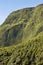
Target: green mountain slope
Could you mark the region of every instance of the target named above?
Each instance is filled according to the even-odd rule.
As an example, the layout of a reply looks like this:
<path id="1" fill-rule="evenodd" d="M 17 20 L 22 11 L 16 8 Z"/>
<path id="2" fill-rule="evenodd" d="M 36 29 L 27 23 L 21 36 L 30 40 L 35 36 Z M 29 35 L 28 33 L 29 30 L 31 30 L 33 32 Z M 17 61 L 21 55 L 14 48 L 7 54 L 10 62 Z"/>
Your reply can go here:
<path id="1" fill-rule="evenodd" d="M 41 32 L 41 33 L 37 35 L 37 36 L 33 38 L 29 41 L 25 43 L 20 44 L 13 46 L 2 48 L 0 48 L 0 65 L 43 65 L 43 32 Z"/>
<path id="2" fill-rule="evenodd" d="M 0 46 L 7 46 L 12 45 L 18 43 L 24 42 L 32 38 L 32 37 L 36 37 L 34 36 L 39 35 L 37 34 L 43 31 L 43 4 L 36 7 L 32 8 L 26 8 L 13 12 L 8 16 L 3 24 L 3 25 L 0 26 Z"/>
<path id="3" fill-rule="evenodd" d="M 0 27 L 0 65 L 43 65 L 43 4 L 39 5 L 35 7 L 31 8 L 26 8 L 13 12 L 7 17 L 5 21 Z"/>
<path id="4" fill-rule="evenodd" d="M 19 10 L 15 12 L 12 12 L 8 17 L 0 28 L 0 34 L 1 32 L 0 36 L 1 34 L 0 39 L 1 39 L 0 42 L 2 46 L 4 43 L 4 46 L 8 46 L 13 44 L 22 42 L 23 34 L 24 34 L 24 30 L 23 29 L 25 28 L 28 21 L 28 19 L 30 19 L 32 11 L 33 8 L 28 8 L 20 10 Z M 17 17 L 17 21 L 16 19 Z M 16 17 L 16 18 L 15 19 L 15 17 Z M 18 17 L 19 17 L 19 18 L 18 19 Z"/>

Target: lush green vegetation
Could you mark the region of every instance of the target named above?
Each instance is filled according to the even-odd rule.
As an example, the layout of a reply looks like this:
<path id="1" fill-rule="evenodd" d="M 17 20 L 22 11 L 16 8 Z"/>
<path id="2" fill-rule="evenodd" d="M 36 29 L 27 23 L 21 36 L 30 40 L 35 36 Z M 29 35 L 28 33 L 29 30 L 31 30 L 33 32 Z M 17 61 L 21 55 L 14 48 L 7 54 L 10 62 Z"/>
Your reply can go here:
<path id="1" fill-rule="evenodd" d="M 0 46 L 7 46 L 12 45 L 17 43 L 17 44 L 22 42 L 25 41 L 26 41 L 35 36 L 39 34 L 37 33 L 41 33 L 39 32 L 43 31 L 43 5 L 40 5 L 34 8 L 27 8 L 23 9 L 13 12 L 9 15 L 5 21 L 0 27 Z"/>
<path id="2" fill-rule="evenodd" d="M 40 5 L 36 6 L 38 7 L 29 8 L 26 8 L 13 12 L 7 17 L 5 21 L 0 27 L 0 65 L 43 65 L 43 4 Z"/>
<path id="3" fill-rule="evenodd" d="M 0 65 L 43 65 L 43 32 L 41 32 L 37 37 L 33 38 L 32 39 L 25 43 L 20 44 L 13 46 L 2 48 L 0 48 Z"/>

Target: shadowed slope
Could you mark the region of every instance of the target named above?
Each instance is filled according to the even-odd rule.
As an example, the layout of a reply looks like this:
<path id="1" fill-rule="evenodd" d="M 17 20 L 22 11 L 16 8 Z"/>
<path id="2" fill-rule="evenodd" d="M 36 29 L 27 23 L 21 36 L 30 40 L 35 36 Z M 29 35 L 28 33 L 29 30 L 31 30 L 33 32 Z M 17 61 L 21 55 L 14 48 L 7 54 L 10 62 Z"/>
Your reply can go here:
<path id="1" fill-rule="evenodd" d="M 1 46 L 0 51 L 0 65 L 43 65 L 43 4 L 39 5 L 37 7 L 33 8 L 28 8 L 19 10 L 15 12 L 12 12 L 8 17 L 3 24 L 3 25 L 0 26 L 0 48 Z M 3 47 L 5 46 L 10 46 L 8 47 Z M 17 45 L 14 45 L 15 44 Z"/>
<path id="2" fill-rule="evenodd" d="M 3 24 L 2 26 L 1 24 L 0 31 L 0 46 L 6 46 L 13 45 L 13 44 L 25 42 L 33 37 L 37 35 L 41 32 L 43 31 L 43 5 L 40 5 L 34 8 L 27 8 L 16 11 L 11 13 L 8 17 Z"/>
<path id="3" fill-rule="evenodd" d="M 13 46 L 2 48 L 0 48 L 0 65 L 43 65 L 43 33 L 42 31 L 39 35 L 33 38 L 29 41 L 25 43 L 20 44 Z"/>

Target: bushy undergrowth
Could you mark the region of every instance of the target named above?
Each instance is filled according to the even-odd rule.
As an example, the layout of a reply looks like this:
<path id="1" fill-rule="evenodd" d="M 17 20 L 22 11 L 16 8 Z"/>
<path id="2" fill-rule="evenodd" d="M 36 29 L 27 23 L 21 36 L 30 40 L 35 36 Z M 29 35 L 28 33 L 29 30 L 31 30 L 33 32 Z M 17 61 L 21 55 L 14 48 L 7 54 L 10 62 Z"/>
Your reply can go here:
<path id="1" fill-rule="evenodd" d="M 0 65 L 43 65 L 43 4 L 36 7 L 32 8 L 27 8 L 16 11 L 11 13 L 5 21 L 0 27 Z"/>
<path id="2" fill-rule="evenodd" d="M 2 48 L 0 48 L 0 65 L 43 65 L 43 32 L 41 33 L 37 36 L 38 37 L 33 38 L 27 42 L 13 46 Z"/>
<path id="3" fill-rule="evenodd" d="M 0 27 L 0 47 L 8 46 L 16 44 L 21 43 L 24 41 L 26 42 L 27 40 L 28 38 L 28 40 L 32 38 L 33 37 L 37 36 L 39 33 L 43 31 L 43 5 L 39 5 L 39 6 L 31 8 L 26 8 L 13 12 L 7 17 L 5 21 Z"/>

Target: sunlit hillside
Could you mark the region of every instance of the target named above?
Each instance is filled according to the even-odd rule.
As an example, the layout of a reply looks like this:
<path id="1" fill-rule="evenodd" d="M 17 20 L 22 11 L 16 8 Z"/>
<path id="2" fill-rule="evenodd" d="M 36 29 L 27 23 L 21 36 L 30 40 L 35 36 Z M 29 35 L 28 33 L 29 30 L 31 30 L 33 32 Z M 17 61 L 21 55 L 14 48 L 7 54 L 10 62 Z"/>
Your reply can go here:
<path id="1" fill-rule="evenodd" d="M 10 14 L 6 19 L 4 23 L 0 26 L 0 65 L 43 65 L 43 4 L 41 4 L 35 7 L 27 8 L 26 8 L 16 11 L 14 11 L 11 13 Z"/>

